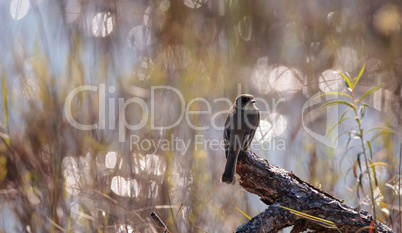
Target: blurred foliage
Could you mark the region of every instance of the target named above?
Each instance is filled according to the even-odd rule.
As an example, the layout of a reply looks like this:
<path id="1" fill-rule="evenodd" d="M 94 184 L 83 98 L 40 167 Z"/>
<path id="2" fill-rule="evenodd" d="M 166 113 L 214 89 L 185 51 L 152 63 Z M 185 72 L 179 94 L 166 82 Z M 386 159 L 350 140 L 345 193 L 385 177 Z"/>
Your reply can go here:
<path id="1" fill-rule="evenodd" d="M 399 175 L 396 170 L 373 165 L 383 163 L 397 168 L 400 138 L 388 132 L 380 134 L 371 144 L 370 162 L 343 154 L 347 140 L 340 137 L 337 149 L 331 149 L 304 131 L 306 127 L 324 136 L 328 130 L 328 115 L 319 114 L 320 106 L 310 106 L 305 113 L 303 107 L 317 92 L 347 92 L 345 81 L 338 73 L 350 72 L 349 76 L 362 78 L 353 85 L 354 96 L 361 96 L 382 83 L 382 87 L 365 98 L 365 103 L 373 107 L 365 109 L 359 128 L 364 130 L 385 125 L 397 133 L 401 132 L 402 36 L 402 3 L 398 1 L 337 1 L 321 0 L 305 1 L 221 0 L 103 1 L 61 0 L 57 1 L 7 0 L 0 3 L 2 25 L 0 42 L 2 77 L 3 108 L 0 117 L 0 211 L 1 217 L 0 232 L 157 232 L 162 231 L 148 214 L 156 212 L 172 232 L 229 232 L 248 220 L 238 209 L 252 217 L 265 208 L 261 202 L 238 186 L 226 186 L 219 182 L 225 160 L 223 151 L 208 144 L 195 144 L 198 138 L 221 141 L 222 131 L 211 126 L 223 126 L 230 103 L 216 100 L 223 97 L 232 101 L 240 93 L 249 93 L 268 102 L 269 108 L 257 101 L 266 130 L 261 133 L 260 146 L 254 150 L 259 155 L 345 200 L 349 204 L 369 208 L 370 200 L 378 200 L 375 205 L 378 219 L 391 226 L 397 232 L 401 230 Z M 66 99 L 73 89 L 85 85 L 92 85 L 97 91 L 80 91 L 72 101 L 71 114 L 80 124 L 98 124 L 95 130 L 79 130 L 71 125 L 65 114 Z M 357 182 L 352 170 L 360 165 L 367 166 L 360 174 L 372 174 L 370 195 L 362 194 L 359 199 L 349 187 Z M 191 111 L 211 111 L 211 114 L 192 114 L 172 128 L 161 127 L 176 123 L 182 109 L 181 99 L 175 92 L 165 89 L 151 90 L 158 86 L 168 86 L 177 89 L 183 96 L 185 106 Z M 159 142 L 166 140 L 172 143 L 176 138 L 192 142 L 187 145 L 163 148 L 152 145 L 139 148 L 130 143 L 131 137 L 140 141 Z M 141 99 L 149 108 L 148 116 L 138 104 L 128 104 L 123 112 L 119 112 L 122 102 L 132 98 Z M 133 126 L 144 120 L 145 126 L 134 130 L 119 126 L 125 121 Z M 332 131 L 337 133 L 355 126 L 345 121 Z M 194 102 L 194 98 L 204 98 L 211 106 L 211 110 L 201 101 Z M 195 129 L 187 123 L 199 126 L 210 126 L 207 130 Z M 351 140 L 349 147 L 363 146 L 356 140 Z M 358 75 L 362 64 L 366 64 L 364 73 Z M 276 148 L 282 140 L 285 150 Z M 121 131 L 125 136 L 124 142 L 120 142 Z M 360 177 L 357 183 L 367 186 Z M 270 145 L 268 150 L 263 148 L 264 143 Z M 346 109 L 339 105 L 340 113 Z"/>

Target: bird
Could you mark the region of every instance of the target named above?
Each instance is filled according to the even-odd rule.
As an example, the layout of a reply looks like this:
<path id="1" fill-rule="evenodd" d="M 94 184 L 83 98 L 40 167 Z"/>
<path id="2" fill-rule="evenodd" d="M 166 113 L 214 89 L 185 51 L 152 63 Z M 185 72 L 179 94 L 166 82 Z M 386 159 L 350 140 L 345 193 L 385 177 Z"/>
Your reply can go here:
<path id="1" fill-rule="evenodd" d="M 258 129 L 260 118 L 260 110 L 256 107 L 254 95 L 246 94 L 241 94 L 236 99 L 229 111 L 228 115 L 225 122 L 224 135 L 224 142 L 226 159 L 227 159 L 224 172 L 221 179 L 221 183 L 234 184 L 235 182 L 235 176 L 236 166 L 240 150 L 247 152 L 255 134 L 257 127 Z"/>

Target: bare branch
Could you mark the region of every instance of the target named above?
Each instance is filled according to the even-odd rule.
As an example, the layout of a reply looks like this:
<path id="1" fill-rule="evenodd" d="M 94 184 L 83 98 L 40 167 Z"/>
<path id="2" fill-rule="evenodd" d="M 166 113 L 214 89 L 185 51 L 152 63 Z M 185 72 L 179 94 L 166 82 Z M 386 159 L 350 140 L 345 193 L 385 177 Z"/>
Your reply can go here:
<path id="1" fill-rule="evenodd" d="M 336 229 L 328 229 L 295 215 L 292 213 L 279 207 L 283 206 L 314 216 L 333 222 L 343 232 L 369 232 L 370 224 L 374 221 L 372 216 L 365 209 L 359 212 L 331 195 L 303 181 L 292 173 L 273 165 L 262 159 L 252 152 L 241 152 L 236 171 L 240 176 L 239 183 L 246 191 L 253 193 L 259 196 L 261 200 L 269 206 L 266 210 L 253 218 L 248 222 L 237 228 L 237 232 L 277 232 L 282 229 L 291 226 L 299 232 L 308 229 L 318 232 L 340 232 Z M 376 220 L 374 226 L 378 232 L 392 232 L 392 230 Z"/>

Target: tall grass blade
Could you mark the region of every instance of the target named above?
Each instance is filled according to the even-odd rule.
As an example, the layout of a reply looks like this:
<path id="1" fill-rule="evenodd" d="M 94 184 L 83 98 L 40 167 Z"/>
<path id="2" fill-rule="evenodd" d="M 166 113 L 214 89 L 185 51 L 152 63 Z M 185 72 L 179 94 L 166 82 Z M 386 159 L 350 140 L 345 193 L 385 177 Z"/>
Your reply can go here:
<path id="1" fill-rule="evenodd" d="M 4 71 L 2 74 L 2 90 L 3 94 L 4 112 L 5 122 L 7 130 L 7 134 L 10 135 L 9 128 L 8 115 L 7 98 L 5 84 Z M 10 138 L 8 137 L 3 139 L 5 140 L 5 141 L 9 146 L 10 144 Z"/>
<path id="2" fill-rule="evenodd" d="M 366 141 L 369 149 L 370 155 L 370 159 L 374 158 L 373 157 L 373 155 L 371 143 L 370 141 Z"/>
<path id="3" fill-rule="evenodd" d="M 236 209 L 237 210 L 241 213 L 247 218 L 250 220 L 251 220 L 251 217 L 250 217 L 236 206 L 232 203 Z"/>
<path id="4" fill-rule="evenodd" d="M 336 229 L 340 232 L 341 232 L 337 226 L 331 221 L 330 221 L 320 218 L 310 215 L 294 210 L 286 207 L 280 206 L 282 208 L 289 211 L 298 216 L 308 220 L 312 221 L 317 224 L 326 228 L 332 229 Z"/>
<path id="5" fill-rule="evenodd" d="M 378 185 L 378 180 L 376 171 L 375 166 L 372 161 L 371 159 L 368 159 L 370 165 L 372 169 L 375 183 L 375 187 L 379 186 Z"/>

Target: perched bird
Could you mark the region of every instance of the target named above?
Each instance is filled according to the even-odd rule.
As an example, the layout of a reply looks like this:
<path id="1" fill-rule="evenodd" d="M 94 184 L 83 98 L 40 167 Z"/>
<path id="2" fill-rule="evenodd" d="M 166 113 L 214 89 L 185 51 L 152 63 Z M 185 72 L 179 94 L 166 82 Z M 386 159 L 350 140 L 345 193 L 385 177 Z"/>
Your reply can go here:
<path id="1" fill-rule="evenodd" d="M 259 110 L 255 105 L 255 100 L 253 96 L 248 94 L 243 94 L 237 97 L 229 112 L 228 116 L 225 123 L 224 135 L 225 151 L 227 160 L 224 172 L 221 179 L 221 182 L 231 184 L 235 184 L 235 179 L 234 179 L 237 161 L 240 150 L 247 151 L 253 139 L 260 120 L 260 114 Z"/>

